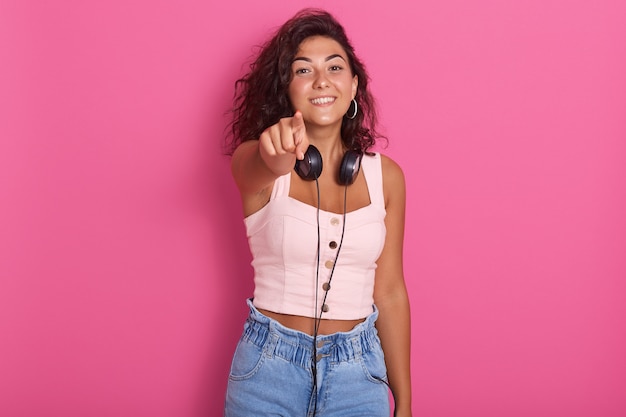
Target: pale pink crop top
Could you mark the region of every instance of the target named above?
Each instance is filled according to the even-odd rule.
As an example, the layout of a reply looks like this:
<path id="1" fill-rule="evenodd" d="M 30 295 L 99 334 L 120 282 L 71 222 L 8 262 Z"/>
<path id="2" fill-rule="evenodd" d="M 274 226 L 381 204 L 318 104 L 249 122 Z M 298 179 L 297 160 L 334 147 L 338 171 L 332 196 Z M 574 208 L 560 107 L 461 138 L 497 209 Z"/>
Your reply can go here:
<path id="1" fill-rule="evenodd" d="M 315 309 L 317 246 L 317 208 L 290 197 L 289 193 L 291 172 L 275 180 L 270 200 L 263 208 L 244 219 L 253 260 L 255 290 L 253 302 L 256 307 L 279 313 L 312 317 L 320 314 Z M 381 160 L 380 153 L 370 156 L 364 155 L 361 166 L 367 183 L 370 199 L 370 205 L 346 214 L 346 224 L 343 242 L 331 282 L 331 286 L 325 303 L 328 308 L 322 315 L 322 319 L 336 319 L 351 320 L 363 318 L 373 312 L 373 293 L 376 262 L 382 251 L 386 234 L 384 219 L 386 214 L 383 194 Z M 320 234 L 320 258 L 318 288 L 318 310 L 322 305 L 324 294 L 323 284 L 328 281 L 341 239 L 343 218 L 343 213 L 334 213 L 320 210 L 319 216 Z M 322 189 L 321 198 L 325 198 Z"/>

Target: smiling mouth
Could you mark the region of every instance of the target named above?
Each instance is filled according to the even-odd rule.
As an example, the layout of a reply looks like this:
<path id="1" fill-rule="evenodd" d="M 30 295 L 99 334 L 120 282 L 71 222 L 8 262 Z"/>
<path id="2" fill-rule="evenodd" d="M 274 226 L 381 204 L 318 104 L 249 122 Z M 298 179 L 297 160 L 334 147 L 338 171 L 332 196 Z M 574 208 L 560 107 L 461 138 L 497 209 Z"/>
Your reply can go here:
<path id="1" fill-rule="evenodd" d="M 311 100 L 311 103 L 314 104 L 318 105 L 329 104 L 333 103 L 336 99 L 335 97 L 319 97 L 321 98 L 316 98 Z"/>

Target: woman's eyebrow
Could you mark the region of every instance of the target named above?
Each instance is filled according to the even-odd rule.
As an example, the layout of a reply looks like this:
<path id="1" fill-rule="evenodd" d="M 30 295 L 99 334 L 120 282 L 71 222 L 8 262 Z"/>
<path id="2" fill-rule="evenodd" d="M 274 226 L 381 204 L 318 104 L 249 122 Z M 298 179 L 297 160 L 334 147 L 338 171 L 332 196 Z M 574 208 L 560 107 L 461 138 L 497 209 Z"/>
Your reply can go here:
<path id="1" fill-rule="evenodd" d="M 335 58 L 339 58 L 345 61 L 345 58 L 339 54 L 335 54 L 328 56 L 325 60 L 325 61 L 329 61 Z M 293 62 L 298 61 L 305 61 L 311 63 L 312 63 L 312 60 L 310 58 L 306 57 L 298 57 L 298 56 L 294 58 Z"/>
<path id="2" fill-rule="evenodd" d="M 345 61 L 345 59 L 342 55 L 338 54 L 335 54 L 328 56 L 325 61 L 329 61 L 335 58 L 339 58 Z"/>

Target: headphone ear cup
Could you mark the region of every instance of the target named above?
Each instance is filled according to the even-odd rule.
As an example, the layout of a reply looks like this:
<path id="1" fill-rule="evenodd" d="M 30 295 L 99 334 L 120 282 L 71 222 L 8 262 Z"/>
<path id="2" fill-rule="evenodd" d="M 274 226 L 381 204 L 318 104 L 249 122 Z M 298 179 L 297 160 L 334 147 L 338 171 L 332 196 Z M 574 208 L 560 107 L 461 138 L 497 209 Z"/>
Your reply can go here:
<path id="1" fill-rule="evenodd" d="M 362 153 L 352 150 L 348 150 L 344 155 L 340 168 L 339 175 L 339 183 L 342 185 L 351 185 L 356 179 L 360 170 L 362 155 Z"/>
<path id="2" fill-rule="evenodd" d="M 315 180 L 321 175 L 323 166 L 321 154 L 315 146 L 309 144 L 303 160 L 296 160 L 294 169 L 301 178 L 307 180 Z"/>

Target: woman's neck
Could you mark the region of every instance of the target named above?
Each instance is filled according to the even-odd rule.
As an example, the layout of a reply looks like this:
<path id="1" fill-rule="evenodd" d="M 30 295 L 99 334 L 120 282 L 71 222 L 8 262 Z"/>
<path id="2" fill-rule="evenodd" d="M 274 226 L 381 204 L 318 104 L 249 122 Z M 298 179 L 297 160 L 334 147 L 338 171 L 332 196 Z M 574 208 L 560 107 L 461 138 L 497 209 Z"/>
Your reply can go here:
<path id="1" fill-rule="evenodd" d="M 324 156 L 331 156 L 337 154 L 343 154 L 345 150 L 341 137 L 341 126 L 336 127 L 334 126 L 315 128 L 307 126 L 307 134 L 310 144 L 314 145 L 320 152 Z"/>

